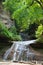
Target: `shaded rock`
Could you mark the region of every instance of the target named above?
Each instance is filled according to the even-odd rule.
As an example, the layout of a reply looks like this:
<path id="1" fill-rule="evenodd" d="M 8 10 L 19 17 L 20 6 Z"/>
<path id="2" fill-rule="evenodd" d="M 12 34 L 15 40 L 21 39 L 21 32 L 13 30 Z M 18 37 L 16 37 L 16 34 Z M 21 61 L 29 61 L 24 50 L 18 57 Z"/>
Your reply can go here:
<path id="1" fill-rule="evenodd" d="M 34 44 L 31 44 L 32 47 L 37 48 L 43 48 L 43 43 L 38 43 Z"/>

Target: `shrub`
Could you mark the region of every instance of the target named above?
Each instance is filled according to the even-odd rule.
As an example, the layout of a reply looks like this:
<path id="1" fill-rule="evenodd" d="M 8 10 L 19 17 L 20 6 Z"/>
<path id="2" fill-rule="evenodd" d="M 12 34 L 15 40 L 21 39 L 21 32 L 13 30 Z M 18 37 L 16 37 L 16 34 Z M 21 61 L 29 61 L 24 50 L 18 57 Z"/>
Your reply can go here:
<path id="1" fill-rule="evenodd" d="M 43 25 L 41 23 L 38 27 L 37 31 L 36 32 L 36 36 L 39 42 L 43 43 Z"/>

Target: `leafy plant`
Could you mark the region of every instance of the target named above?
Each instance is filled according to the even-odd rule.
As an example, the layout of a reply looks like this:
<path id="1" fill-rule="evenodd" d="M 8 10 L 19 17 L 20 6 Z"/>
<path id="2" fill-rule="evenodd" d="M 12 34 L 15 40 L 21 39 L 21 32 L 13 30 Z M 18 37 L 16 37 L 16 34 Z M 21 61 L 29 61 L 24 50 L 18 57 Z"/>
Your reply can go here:
<path id="1" fill-rule="evenodd" d="M 38 39 L 39 42 L 40 40 L 43 44 L 42 40 L 43 42 L 43 25 L 41 23 L 38 27 L 38 28 L 36 32 L 36 36 Z"/>
<path id="2" fill-rule="evenodd" d="M 14 33 L 8 30 L 4 24 L 0 22 L 0 36 L 3 36 L 9 38 L 7 39 L 16 40 L 21 40 L 21 36 Z"/>

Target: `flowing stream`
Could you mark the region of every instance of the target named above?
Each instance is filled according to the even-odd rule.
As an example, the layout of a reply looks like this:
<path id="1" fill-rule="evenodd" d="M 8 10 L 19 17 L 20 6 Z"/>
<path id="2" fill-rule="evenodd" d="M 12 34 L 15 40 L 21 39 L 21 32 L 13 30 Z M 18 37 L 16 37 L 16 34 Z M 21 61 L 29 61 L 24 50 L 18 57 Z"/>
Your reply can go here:
<path id="1" fill-rule="evenodd" d="M 33 58 L 34 53 L 31 52 L 29 48 L 29 45 L 35 43 L 37 41 L 35 40 L 32 40 L 28 41 L 13 41 L 13 43 L 11 47 L 12 48 L 10 48 L 5 52 L 4 56 L 4 60 L 7 60 L 9 55 L 10 55 L 13 50 L 13 54 L 11 55 L 13 55 L 11 60 L 16 61 L 26 60 L 27 62 L 28 58 L 28 57 L 32 56 Z M 27 48 L 27 46 L 28 46 L 28 47 Z"/>

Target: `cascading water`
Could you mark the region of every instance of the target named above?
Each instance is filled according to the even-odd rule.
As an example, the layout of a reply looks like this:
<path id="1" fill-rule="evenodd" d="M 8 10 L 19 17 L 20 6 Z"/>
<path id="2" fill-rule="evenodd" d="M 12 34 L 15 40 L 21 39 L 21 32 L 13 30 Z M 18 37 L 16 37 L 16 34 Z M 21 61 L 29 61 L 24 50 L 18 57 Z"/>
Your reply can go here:
<path id="1" fill-rule="evenodd" d="M 31 54 L 33 56 L 34 55 L 31 51 L 30 53 L 30 49 L 26 47 L 28 46 L 29 48 L 29 45 L 36 42 L 36 40 L 31 40 L 29 41 L 13 41 L 13 44 L 10 49 L 8 49 L 4 55 L 4 60 L 7 60 L 9 55 L 11 54 L 11 51 L 13 51 L 13 55 L 12 60 L 15 61 L 28 60 L 28 58 Z"/>

